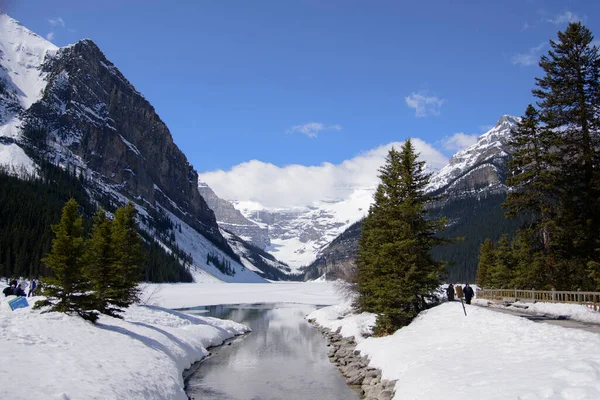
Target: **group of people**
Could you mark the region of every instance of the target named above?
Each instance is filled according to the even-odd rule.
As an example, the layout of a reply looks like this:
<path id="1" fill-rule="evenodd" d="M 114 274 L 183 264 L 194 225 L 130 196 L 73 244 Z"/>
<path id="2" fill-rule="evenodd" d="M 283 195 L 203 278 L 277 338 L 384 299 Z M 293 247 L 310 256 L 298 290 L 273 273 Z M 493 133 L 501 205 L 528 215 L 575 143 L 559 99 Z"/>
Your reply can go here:
<path id="1" fill-rule="evenodd" d="M 37 287 L 37 279 L 32 279 L 28 282 L 24 279 L 19 282 L 17 280 L 13 280 L 10 282 L 10 286 L 6 287 L 3 291 L 5 297 L 12 295 L 27 297 L 35 296 Z M 26 294 L 26 290 L 29 285 L 29 290 Z"/>
<path id="2" fill-rule="evenodd" d="M 455 287 L 450 283 L 446 289 L 446 292 L 448 301 L 454 301 L 455 293 L 457 298 L 463 298 L 464 296 L 466 304 L 471 304 L 471 300 L 474 296 L 474 292 L 472 288 L 468 283 L 462 288 L 459 284 Z"/>

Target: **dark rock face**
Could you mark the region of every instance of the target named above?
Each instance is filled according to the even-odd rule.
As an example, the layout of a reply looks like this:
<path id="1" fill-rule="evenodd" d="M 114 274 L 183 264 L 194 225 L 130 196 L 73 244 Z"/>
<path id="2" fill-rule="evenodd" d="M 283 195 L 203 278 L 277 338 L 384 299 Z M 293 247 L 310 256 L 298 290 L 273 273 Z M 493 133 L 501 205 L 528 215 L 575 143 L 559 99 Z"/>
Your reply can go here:
<path id="1" fill-rule="evenodd" d="M 218 197 L 210 187 L 203 183 L 199 182 L 198 189 L 201 195 L 209 206 L 214 212 L 218 223 L 222 228 L 231 232 L 240 237 L 249 238 L 250 243 L 263 251 L 270 243 L 268 228 L 263 228 L 249 220 L 229 202 Z"/>
<path id="2" fill-rule="evenodd" d="M 226 242 L 220 234 L 214 214 L 197 191 L 197 174 L 184 155 L 174 143 L 171 134 L 152 106 L 125 78 L 92 41 L 84 40 L 71 46 L 63 48 L 43 65 L 48 81 L 43 98 L 28 109 L 25 116 L 26 130 L 43 131 L 46 136 L 46 144 L 57 161 L 64 165 L 71 164 L 82 170 L 97 173 L 103 184 L 109 185 L 124 195 L 155 207 L 157 202 L 216 243 L 226 246 Z"/>
<path id="3" fill-rule="evenodd" d="M 326 275 L 326 280 L 333 280 L 340 279 L 349 280 L 353 274 L 355 266 L 356 253 L 358 248 L 358 241 L 360 237 L 361 220 L 352 225 L 322 250 L 316 260 L 303 270 L 306 280 L 311 280 Z"/>

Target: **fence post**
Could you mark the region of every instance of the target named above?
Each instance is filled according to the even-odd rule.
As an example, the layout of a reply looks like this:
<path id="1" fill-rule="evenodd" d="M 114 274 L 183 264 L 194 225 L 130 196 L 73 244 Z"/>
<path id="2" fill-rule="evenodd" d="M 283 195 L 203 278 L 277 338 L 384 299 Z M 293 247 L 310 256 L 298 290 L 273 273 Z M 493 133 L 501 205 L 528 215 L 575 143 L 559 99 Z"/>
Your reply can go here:
<path id="1" fill-rule="evenodd" d="M 534 300 L 535 300 L 535 290 L 533 287 L 531 290 L 531 299 Z"/>
<path id="2" fill-rule="evenodd" d="M 514 298 L 517 299 L 517 289 L 515 286 L 514 291 Z"/>
<path id="3" fill-rule="evenodd" d="M 581 293 L 580 295 L 581 290 L 579 287 L 577 290 L 578 294 L 577 292 L 577 303 L 581 303 Z"/>
<path id="4" fill-rule="evenodd" d="M 555 288 L 553 287 L 551 288 L 552 294 L 552 301 L 555 302 Z"/>

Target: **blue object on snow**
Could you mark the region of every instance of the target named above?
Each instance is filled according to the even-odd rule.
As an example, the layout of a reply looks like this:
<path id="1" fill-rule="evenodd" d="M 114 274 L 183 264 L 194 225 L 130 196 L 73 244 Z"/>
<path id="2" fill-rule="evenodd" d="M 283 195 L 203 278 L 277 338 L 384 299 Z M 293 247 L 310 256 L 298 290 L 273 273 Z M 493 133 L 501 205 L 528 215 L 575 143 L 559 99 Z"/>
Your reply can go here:
<path id="1" fill-rule="evenodd" d="M 16 297 L 16 298 L 9 301 L 8 303 L 12 310 L 14 311 L 15 309 L 28 307 L 29 305 L 26 298 L 21 296 L 20 297 Z"/>

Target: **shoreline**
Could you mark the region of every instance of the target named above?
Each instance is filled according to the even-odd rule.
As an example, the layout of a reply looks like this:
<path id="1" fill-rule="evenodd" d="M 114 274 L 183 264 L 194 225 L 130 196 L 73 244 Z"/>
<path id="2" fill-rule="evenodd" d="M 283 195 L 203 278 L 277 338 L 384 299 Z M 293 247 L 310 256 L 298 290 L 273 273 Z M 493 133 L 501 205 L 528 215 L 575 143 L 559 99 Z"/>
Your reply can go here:
<path id="1" fill-rule="evenodd" d="M 369 400 L 392 400 L 394 396 L 394 389 L 396 381 L 381 379 L 382 371 L 374 367 L 369 367 L 369 359 L 366 355 L 361 357 L 359 350 L 356 350 L 357 344 L 354 337 L 344 337 L 340 334 L 341 326 L 335 331 L 320 325 L 313 318 L 307 321 L 327 338 L 329 350 L 328 357 L 331 363 L 335 364 L 344 377 L 348 385 L 353 389 L 359 392 L 362 399 Z"/>

